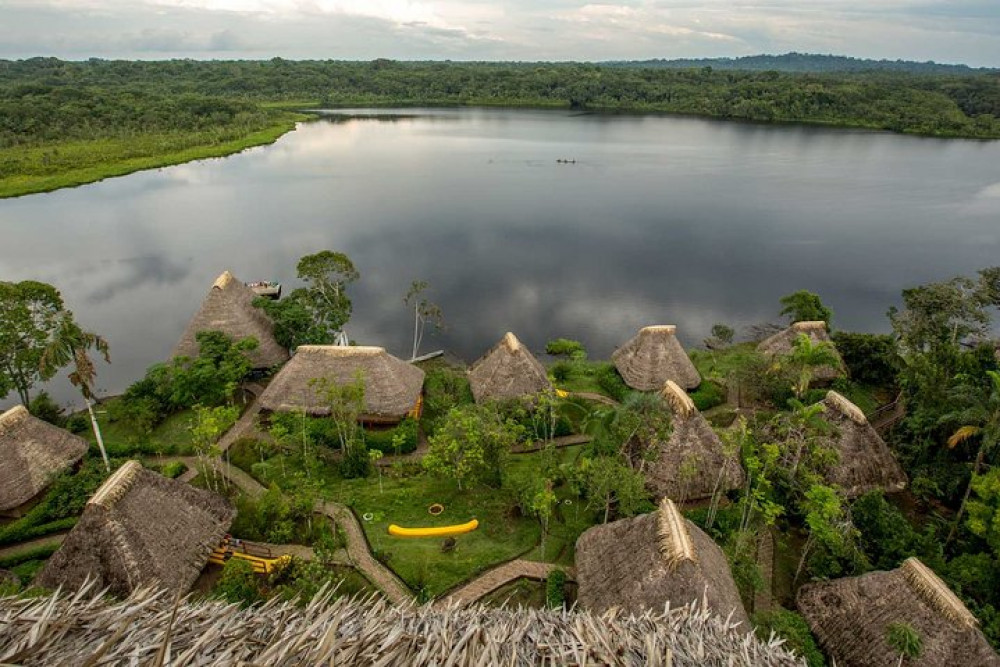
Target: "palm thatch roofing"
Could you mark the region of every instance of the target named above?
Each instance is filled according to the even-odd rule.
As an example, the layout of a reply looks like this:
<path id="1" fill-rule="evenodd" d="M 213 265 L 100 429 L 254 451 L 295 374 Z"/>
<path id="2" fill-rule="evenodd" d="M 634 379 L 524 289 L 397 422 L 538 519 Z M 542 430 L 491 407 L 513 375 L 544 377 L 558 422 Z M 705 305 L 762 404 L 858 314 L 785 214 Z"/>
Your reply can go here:
<path id="1" fill-rule="evenodd" d="M 612 353 L 612 361 L 628 386 L 641 391 L 652 391 L 661 389 L 667 380 L 672 380 L 685 389 L 694 389 L 701 383 L 700 375 L 676 337 L 676 326 L 672 325 L 645 326 L 631 339 Z"/>
<path id="2" fill-rule="evenodd" d="M 934 573 L 916 558 L 909 558 L 896 570 L 871 572 L 860 576 L 804 585 L 798 592 L 797 605 L 828 655 L 843 667 L 866 667 L 870 665 L 897 665 L 900 655 L 887 641 L 887 629 L 894 623 L 908 623 L 921 637 L 923 650 L 919 658 L 906 660 L 904 664 L 922 667 L 948 667 L 959 665 L 983 667 L 1000 667 L 1000 659 L 977 628 L 976 620 L 963 604 Z"/>
<path id="3" fill-rule="evenodd" d="M 37 577 L 36 584 L 48 588 L 62 586 L 77 588 L 90 578 L 122 598 L 140 587 L 154 585 L 179 593 L 187 592 L 199 575 L 212 551 L 226 533 L 236 513 L 229 502 L 220 496 L 162 476 L 145 469 L 137 461 L 129 461 L 111 475 L 88 502 L 79 521 Z"/>
<path id="4" fill-rule="evenodd" d="M 425 373 L 419 368 L 390 355 L 382 347 L 344 346 L 299 346 L 290 362 L 283 367 L 260 397 L 260 404 L 263 409 L 274 412 L 304 410 L 314 416 L 329 415 L 329 407 L 324 404 L 313 385 L 316 380 L 324 378 L 337 384 L 346 384 L 356 381 L 360 373 L 365 385 L 365 414 L 361 417 L 366 421 L 399 421 L 416 409 L 421 395 Z"/>
<path id="5" fill-rule="evenodd" d="M 826 437 L 827 443 L 839 453 L 839 461 L 826 472 L 828 480 L 840 486 L 847 497 L 855 497 L 877 488 L 891 493 L 904 489 L 907 483 L 906 475 L 885 442 L 870 424 L 862 411 L 853 403 L 835 391 L 829 391 L 822 403 L 824 420 L 833 427 L 833 433 Z"/>
<path id="6" fill-rule="evenodd" d="M 757 350 L 768 357 L 783 356 L 792 354 L 795 342 L 801 334 L 807 335 L 814 344 L 821 342 L 833 343 L 828 333 L 826 321 L 801 321 L 794 323 L 789 327 L 767 338 L 758 345 Z M 814 370 L 814 379 L 821 381 L 831 381 L 846 374 L 842 361 L 836 366 L 822 366 Z"/>
<path id="7" fill-rule="evenodd" d="M 121 603 L 101 598 L 95 586 L 74 593 L 28 598 L 0 597 L 0 663 L 32 666 L 99 664 L 159 665 L 212 667 L 262 665 L 285 667 L 305 665 L 404 665 L 414 667 L 441 665 L 615 665 L 621 667 L 689 667 L 709 665 L 736 667 L 805 667 L 805 663 L 774 639 L 763 641 L 749 631 L 695 604 L 631 616 L 583 612 L 481 607 L 435 608 L 430 605 L 395 607 L 383 599 L 332 598 L 327 589 L 303 607 L 277 599 L 248 609 L 218 601 L 182 602 L 175 606 L 169 594 L 138 591 Z"/>
<path id="8" fill-rule="evenodd" d="M 672 381 L 667 381 L 661 393 L 672 414 L 672 432 L 667 442 L 659 443 L 657 457 L 644 468 L 647 488 L 658 498 L 667 497 L 686 501 L 712 497 L 717 489 L 723 493 L 731 489 L 742 487 L 745 482 L 745 477 L 736 452 L 727 454 L 721 440 L 684 390 Z"/>
<path id="9" fill-rule="evenodd" d="M 256 296 L 251 288 L 235 278 L 229 271 L 225 271 L 216 280 L 203 301 L 198 311 L 188 325 L 176 346 L 172 356 L 197 357 L 200 348 L 195 336 L 202 331 L 219 331 L 236 340 L 254 337 L 259 346 L 248 355 L 255 368 L 269 368 L 283 363 L 288 360 L 289 354 L 275 339 L 273 322 L 262 310 L 251 305 Z"/>
<path id="10" fill-rule="evenodd" d="M 618 608 L 627 613 L 640 613 L 645 610 L 661 611 L 665 605 L 682 606 L 700 600 L 716 613 L 750 626 L 725 555 L 707 534 L 682 516 L 670 499 L 663 499 L 657 512 L 593 527 L 584 532 L 577 541 L 575 552 L 578 586 L 578 601 L 586 609 L 597 612 Z"/>
<path id="11" fill-rule="evenodd" d="M 507 332 L 503 338 L 469 368 L 468 376 L 472 392 L 477 403 L 493 400 L 503 400 L 528 396 L 551 390 L 552 387 L 544 367 L 513 333 Z"/>
<path id="12" fill-rule="evenodd" d="M 17 406 L 0 414 L 0 512 L 8 512 L 24 504 L 42 492 L 57 475 L 71 467 L 83 457 L 89 446 L 84 439 L 32 416 L 24 406 Z"/>

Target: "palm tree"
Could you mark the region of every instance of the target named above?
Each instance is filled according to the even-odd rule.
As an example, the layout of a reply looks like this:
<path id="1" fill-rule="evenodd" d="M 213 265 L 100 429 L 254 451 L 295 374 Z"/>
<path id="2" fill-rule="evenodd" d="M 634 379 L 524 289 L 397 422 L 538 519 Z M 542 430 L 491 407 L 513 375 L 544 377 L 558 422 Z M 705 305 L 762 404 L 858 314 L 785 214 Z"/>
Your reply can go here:
<path id="1" fill-rule="evenodd" d="M 794 389 L 796 397 L 801 400 L 809 389 L 817 368 L 829 366 L 837 367 L 840 363 L 840 359 L 833 344 L 827 341 L 814 342 L 806 333 L 800 333 L 793 344 L 793 350 L 790 356 L 791 364 L 798 369 L 799 374 Z"/>
<path id="2" fill-rule="evenodd" d="M 962 410 L 948 415 L 946 419 L 957 421 L 962 424 L 947 441 L 948 448 L 952 449 L 969 439 L 978 437 L 980 443 L 970 479 L 964 494 L 957 514 L 945 543 L 946 547 L 954 537 L 963 515 L 972 489 L 972 483 L 979 473 L 986 457 L 1000 442 L 1000 371 L 986 370 L 990 383 L 986 389 L 968 384 L 961 384 L 953 393 L 957 404 L 965 406 Z"/>
<path id="3" fill-rule="evenodd" d="M 99 426 L 92 405 L 94 397 L 93 384 L 96 377 L 96 368 L 88 353 L 92 349 L 96 349 L 102 356 L 106 363 L 110 363 L 109 346 L 104 338 L 96 334 L 85 331 L 76 323 L 69 311 L 63 311 L 60 323 L 52 340 L 46 348 L 42 356 L 42 367 L 51 370 L 58 369 L 72 363 L 73 368 L 68 377 L 71 383 L 79 389 L 85 400 L 91 423 L 106 469 L 110 473 L 110 465 Z"/>

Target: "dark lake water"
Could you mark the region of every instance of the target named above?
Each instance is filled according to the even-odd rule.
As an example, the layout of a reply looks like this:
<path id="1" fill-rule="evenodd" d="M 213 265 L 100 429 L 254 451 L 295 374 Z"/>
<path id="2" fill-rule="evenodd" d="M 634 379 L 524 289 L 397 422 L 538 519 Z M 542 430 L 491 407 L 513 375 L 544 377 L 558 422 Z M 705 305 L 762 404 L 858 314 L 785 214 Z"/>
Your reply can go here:
<path id="1" fill-rule="evenodd" d="M 117 392 L 169 352 L 216 276 L 228 267 L 242 280 L 272 278 L 292 286 L 298 257 L 325 248 L 348 252 L 363 276 L 351 291 L 356 309 L 347 333 L 360 343 L 382 345 L 401 356 L 408 353 L 411 322 L 401 300 L 412 279 L 428 280 L 450 326 L 445 333 L 429 336 L 424 350 L 444 347 L 470 362 L 510 329 L 535 350 L 556 335 L 582 339 L 595 357 L 605 357 L 644 324 L 675 323 L 685 344 L 697 344 L 716 321 L 739 327 L 777 318 L 779 297 L 797 289 L 815 290 L 835 309 L 835 327 L 858 330 L 887 331 L 886 309 L 898 300 L 901 288 L 1000 263 L 1000 143 L 927 139 L 851 131 L 739 124 L 676 117 L 583 115 L 560 111 L 407 110 L 392 118 L 327 119 L 302 125 L 275 144 L 234 156 L 137 174 L 71 190 L 0 201 L 0 280 L 36 279 L 57 284 L 80 321 L 110 339 L 114 364 L 101 370 L 101 388 Z M 59 399 L 73 394 L 56 388 Z"/>

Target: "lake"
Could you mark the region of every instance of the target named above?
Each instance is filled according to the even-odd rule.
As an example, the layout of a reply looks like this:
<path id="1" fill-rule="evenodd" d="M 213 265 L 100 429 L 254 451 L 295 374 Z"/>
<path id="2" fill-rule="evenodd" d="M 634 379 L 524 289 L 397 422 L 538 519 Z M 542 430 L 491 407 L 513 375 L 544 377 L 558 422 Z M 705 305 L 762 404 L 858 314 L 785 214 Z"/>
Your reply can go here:
<path id="1" fill-rule="evenodd" d="M 113 365 L 99 369 L 102 390 L 119 392 L 153 363 L 165 359 L 217 275 L 227 267 L 243 280 L 276 279 L 293 288 L 298 257 L 326 248 L 347 252 L 363 276 L 351 289 L 355 311 L 347 331 L 358 343 L 379 345 L 407 357 L 413 319 L 401 299 L 414 278 L 431 282 L 430 298 L 442 306 L 449 329 L 427 337 L 423 350 L 444 348 L 471 362 L 510 329 L 535 351 L 557 335 L 583 340 L 594 357 L 605 357 L 644 324 L 674 323 L 686 345 L 698 344 L 716 321 L 737 327 L 778 319 L 779 297 L 798 289 L 814 290 L 835 310 L 834 326 L 850 330 L 887 331 L 886 311 L 903 288 L 1000 263 L 1000 143 L 931 139 L 825 128 L 741 124 L 679 117 L 582 114 L 573 112 L 476 109 L 345 110 L 300 127 L 274 144 L 231 156 L 126 176 L 70 190 L 0 201 L 0 280 L 36 279 L 56 284 L 81 322 L 110 339 Z M 62 401 L 74 396 L 61 384 L 52 390 Z"/>

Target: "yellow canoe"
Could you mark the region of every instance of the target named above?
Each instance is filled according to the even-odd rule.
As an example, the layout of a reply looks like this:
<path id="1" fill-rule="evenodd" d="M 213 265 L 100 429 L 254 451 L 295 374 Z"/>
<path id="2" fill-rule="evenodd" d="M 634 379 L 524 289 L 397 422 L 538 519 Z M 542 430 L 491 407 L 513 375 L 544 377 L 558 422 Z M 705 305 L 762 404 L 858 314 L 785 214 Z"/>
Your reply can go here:
<path id="1" fill-rule="evenodd" d="M 406 528 L 393 524 L 388 527 L 388 534 L 399 537 L 445 537 L 467 533 L 476 530 L 479 524 L 478 519 L 474 519 L 466 523 L 436 527 L 414 528 Z"/>

